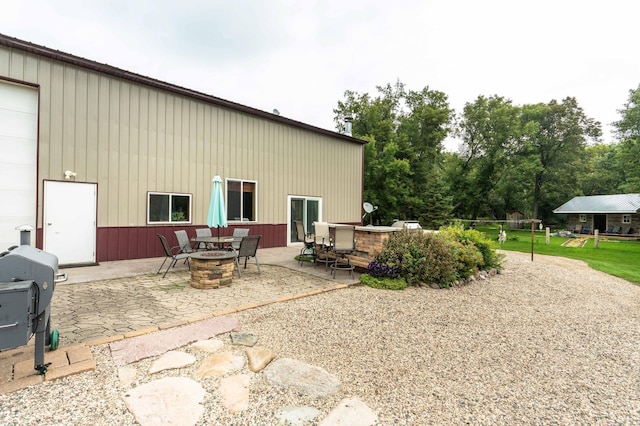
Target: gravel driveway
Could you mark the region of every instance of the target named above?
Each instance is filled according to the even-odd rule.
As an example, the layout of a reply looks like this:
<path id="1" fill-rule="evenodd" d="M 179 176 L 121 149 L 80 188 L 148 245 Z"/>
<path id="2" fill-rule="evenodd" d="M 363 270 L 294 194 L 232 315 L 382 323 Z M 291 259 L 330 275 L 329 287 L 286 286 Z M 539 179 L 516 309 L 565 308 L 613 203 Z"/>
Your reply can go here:
<path id="1" fill-rule="evenodd" d="M 594 271 L 580 261 L 537 255 L 532 263 L 528 254 L 508 252 L 504 273 L 491 279 L 448 290 L 413 288 L 398 292 L 355 287 L 251 310 L 238 314 L 243 330 L 258 335 L 260 345 L 273 349 L 278 357 L 292 358 L 323 368 L 340 378 L 342 386 L 334 395 L 317 400 L 270 388 L 259 374 L 252 377 L 249 409 L 231 417 L 214 397 L 206 398 L 202 424 L 278 424 L 276 413 L 282 407 L 308 405 L 321 410 L 323 419 L 343 398 L 358 397 L 377 414 L 380 425 L 473 424 L 640 424 L 640 286 Z M 0 424 L 136 424 L 121 398 L 126 390 L 120 384 L 106 345 L 93 348 L 98 370 L 0 396 Z M 198 377 L 192 367 L 179 370 L 179 374 L 200 381 L 208 392 L 214 395 L 217 379 Z M 145 376 L 149 360 L 137 363 L 141 384 L 161 376 Z"/>

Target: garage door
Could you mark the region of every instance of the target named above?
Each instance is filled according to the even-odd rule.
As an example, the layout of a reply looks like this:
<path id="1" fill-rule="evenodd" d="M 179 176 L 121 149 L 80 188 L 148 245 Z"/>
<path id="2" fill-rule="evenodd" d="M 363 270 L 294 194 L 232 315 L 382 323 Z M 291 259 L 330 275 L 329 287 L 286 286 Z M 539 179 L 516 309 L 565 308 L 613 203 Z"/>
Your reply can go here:
<path id="1" fill-rule="evenodd" d="M 6 82 L 0 81 L 0 251 L 4 251 L 8 246 L 20 244 L 20 233 L 14 229 L 21 225 L 26 224 L 36 228 L 36 179 L 38 104 L 38 94 L 36 89 Z M 35 241 L 35 233 L 32 233 L 32 245 Z"/>

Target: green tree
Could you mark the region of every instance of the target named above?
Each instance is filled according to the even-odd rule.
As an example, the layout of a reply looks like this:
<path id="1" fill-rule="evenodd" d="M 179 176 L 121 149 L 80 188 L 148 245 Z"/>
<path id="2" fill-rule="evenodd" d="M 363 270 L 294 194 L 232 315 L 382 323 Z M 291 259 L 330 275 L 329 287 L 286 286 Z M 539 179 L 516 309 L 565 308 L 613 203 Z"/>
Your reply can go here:
<path id="1" fill-rule="evenodd" d="M 620 167 L 620 172 L 624 174 L 623 181 L 618 188 L 621 192 L 634 193 L 640 192 L 640 167 L 636 166 L 640 156 L 640 85 L 634 90 L 630 90 L 628 100 L 624 107 L 618 111 L 621 115 L 621 119 L 613 124 L 616 129 L 616 135 L 620 141 L 620 145 L 618 155 L 618 163 Z"/>
<path id="2" fill-rule="evenodd" d="M 578 172 L 586 158 L 585 148 L 589 139 L 598 141 L 601 135 L 600 123 L 588 118 L 578 104 L 575 98 L 567 97 L 560 103 L 554 100 L 547 104 L 525 105 L 522 110 L 522 128 L 523 134 L 520 154 L 532 166 L 531 185 L 532 218 L 545 218 L 551 215 L 551 210 L 566 200 L 566 195 L 580 190 L 577 184 Z"/>
<path id="3" fill-rule="evenodd" d="M 450 199 L 446 196 L 448 188 L 441 176 L 443 142 L 447 135 L 453 111 L 448 107 L 447 98 L 444 93 L 425 88 L 419 91 L 406 90 L 401 82 L 377 87 L 378 93 L 376 97 L 347 90 L 334 112 L 338 130 L 344 130 L 344 117 L 353 117 L 352 135 L 370 141 L 365 148 L 365 199 L 379 206 L 376 216 L 381 223 L 389 223 L 394 219 L 410 219 L 419 218 L 430 223 L 441 223 L 451 210 Z M 429 198 L 441 194 L 436 204 Z"/>
<path id="4" fill-rule="evenodd" d="M 621 167 L 620 152 L 620 145 L 616 143 L 611 144 L 595 144 L 586 148 L 587 160 L 587 168 L 582 174 L 580 181 L 582 190 L 582 195 L 598 195 L 618 193 L 620 188 L 624 186 L 625 172 L 626 167 Z"/>
<path id="5" fill-rule="evenodd" d="M 456 209 L 457 217 L 473 219 L 484 216 L 504 217 L 504 211 L 515 207 L 505 205 L 505 197 L 501 197 L 497 190 L 512 158 L 520 136 L 520 108 L 512 105 L 511 101 L 498 96 L 485 97 L 480 95 L 474 102 L 465 105 L 457 125 L 456 134 L 462 141 L 457 173 L 449 175 L 456 194 L 460 196 Z"/>

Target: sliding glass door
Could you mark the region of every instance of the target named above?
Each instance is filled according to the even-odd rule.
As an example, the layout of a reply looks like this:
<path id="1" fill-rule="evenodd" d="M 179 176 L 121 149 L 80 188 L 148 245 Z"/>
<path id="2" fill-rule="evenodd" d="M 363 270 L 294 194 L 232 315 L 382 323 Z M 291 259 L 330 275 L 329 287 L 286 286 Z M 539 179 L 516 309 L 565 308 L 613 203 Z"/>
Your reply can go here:
<path id="1" fill-rule="evenodd" d="M 289 214 L 288 225 L 288 244 L 296 243 L 299 242 L 295 221 L 301 221 L 304 227 L 305 232 L 310 233 L 314 233 L 313 223 L 322 219 L 321 215 L 322 199 L 318 197 L 292 196 L 288 196 L 288 210 Z M 303 235 L 299 238 L 303 239 Z"/>

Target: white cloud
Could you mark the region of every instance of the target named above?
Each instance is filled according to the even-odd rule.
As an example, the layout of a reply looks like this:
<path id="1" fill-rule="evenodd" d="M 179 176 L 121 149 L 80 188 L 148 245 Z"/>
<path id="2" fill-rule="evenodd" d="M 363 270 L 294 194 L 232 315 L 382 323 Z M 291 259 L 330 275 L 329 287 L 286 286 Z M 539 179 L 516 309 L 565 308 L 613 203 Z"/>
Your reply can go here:
<path id="1" fill-rule="evenodd" d="M 164 0 L 33 0 L 9 0 L 4 2 L 0 23 L 2 33 L 268 111 L 277 108 L 284 116 L 333 130 L 333 109 L 346 89 L 374 93 L 376 86 L 400 80 L 416 91 L 426 86 L 446 93 L 457 111 L 480 95 L 501 95 L 518 104 L 543 102 L 575 96 L 588 115 L 607 125 L 618 118 L 616 110 L 623 106 L 629 91 L 640 84 L 640 59 L 636 53 L 636 21 L 640 4 L 632 0 L 615 0 L 605 3 L 593 0 L 518 2 L 507 0 L 455 0 L 339 1 L 249 0 L 231 1 L 185 0 L 179 2 Z M 606 126 L 605 141 L 611 139 Z"/>

